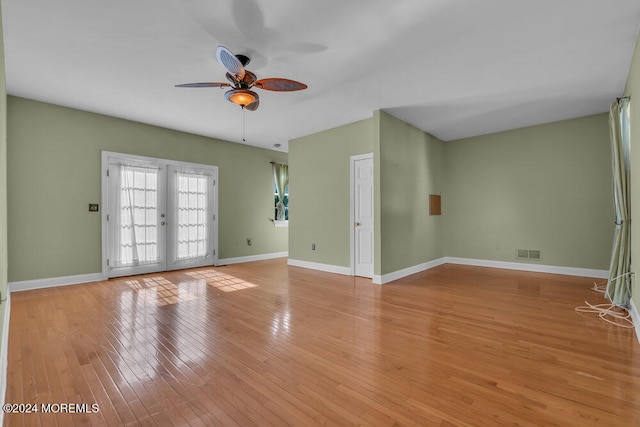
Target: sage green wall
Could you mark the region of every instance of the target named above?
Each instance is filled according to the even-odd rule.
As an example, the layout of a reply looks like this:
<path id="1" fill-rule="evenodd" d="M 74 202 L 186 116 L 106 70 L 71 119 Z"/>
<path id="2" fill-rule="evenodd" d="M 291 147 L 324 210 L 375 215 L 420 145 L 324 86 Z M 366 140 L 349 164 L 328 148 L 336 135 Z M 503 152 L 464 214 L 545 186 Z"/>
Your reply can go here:
<path id="1" fill-rule="evenodd" d="M 446 236 L 444 248 L 447 256 L 500 261 L 521 262 L 515 258 L 515 248 L 540 249 L 543 255 L 542 264 L 569 267 L 608 269 L 612 241 L 614 220 L 608 120 L 608 114 L 592 116 L 449 142 L 445 143 L 445 192 L 443 196 L 443 210 Z"/>
<path id="2" fill-rule="evenodd" d="M 8 270 L 8 251 L 7 228 L 7 124 L 7 102 L 5 72 L 4 47 L 2 20 L 2 12 L 0 9 L 0 293 L 3 299 L 7 296 Z M 0 332 L 4 327 L 3 323 L 5 314 L 6 303 L 0 303 Z M 0 396 L 0 399 L 4 399 L 4 396 Z M 0 362 L 0 366 L 4 364 Z"/>
<path id="3" fill-rule="evenodd" d="M 289 254 L 292 259 L 349 267 L 349 159 L 349 155 L 374 152 L 375 210 L 375 275 L 384 275 L 446 256 L 515 262 L 515 248 L 538 249 L 543 251 L 543 264 L 578 268 L 607 269 L 612 241 L 612 189 L 607 115 L 603 114 L 445 143 L 384 112 L 376 111 L 373 118 L 291 141 L 289 147 L 291 208 Z M 428 195 L 443 193 L 443 216 L 428 216 Z M 316 243 L 316 251 L 311 251 L 311 243 Z"/>
<path id="4" fill-rule="evenodd" d="M 287 162 L 287 154 L 170 130 L 15 97 L 8 97 L 8 213 L 9 281 L 17 281 L 101 272 L 101 229 L 100 214 L 88 212 L 88 203 L 101 203 L 101 154 L 103 150 L 219 166 L 219 259 L 287 251 L 289 231 L 285 228 L 275 228 L 268 218 L 273 218 L 273 178 L 270 161 Z M 245 242 L 249 236 L 254 240 L 250 248 Z"/>
<path id="5" fill-rule="evenodd" d="M 443 142 L 404 122 L 384 112 L 379 112 L 379 134 L 380 220 L 381 274 L 390 273 L 443 257 L 443 216 L 429 216 L 429 194 L 441 194 L 443 185 Z"/>
<path id="6" fill-rule="evenodd" d="M 290 178 L 289 191 L 290 196 L 289 239 L 289 259 L 346 267 L 350 267 L 350 156 L 373 152 L 373 128 L 371 119 L 364 120 L 289 141 L 289 174 Z M 316 251 L 311 250 L 311 243 L 316 243 Z"/>
<path id="7" fill-rule="evenodd" d="M 635 306 L 640 309 L 640 285 L 638 282 L 638 268 L 640 268 L 640 192 L 637 191 L 640 189 L 640 34 L 637 39 L 625 89 L 625 96 L 631 96 L 630 106 L 631 120 L 630 119 L 631 163 L 631 187 L 633 194 L 631 198 L 631 241 L 632 271 L 636 271 L 636 276 L 633 277 L 632 292 L 632 296 Z"/>

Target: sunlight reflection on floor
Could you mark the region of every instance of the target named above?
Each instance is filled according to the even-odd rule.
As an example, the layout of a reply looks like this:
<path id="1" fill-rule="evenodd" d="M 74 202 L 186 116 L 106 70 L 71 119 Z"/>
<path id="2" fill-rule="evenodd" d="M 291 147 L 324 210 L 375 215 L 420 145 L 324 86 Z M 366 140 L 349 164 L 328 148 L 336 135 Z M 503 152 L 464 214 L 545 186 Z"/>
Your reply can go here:
<path id="1" fill-rule="evenodd" d="M 212 270 L 203 270 L 188 272 L 186 274 L 196 279 L 204 280 L 207 284 L 215 287 L 224 292 L 229 292 L 256 287 L 258 286 L 242 279 L 231 276 L 211 269 Z"/>
<path id="2" fill-rule="evenodd" d="M 125 281 L 126 283 L 133 291 L 137 293 L 139 298 L 144 302 L 156 304 L 158 306 L 163 306 L 197 299 L 197 296 L 192 294 L 186 290 L 180 288 L 173 283 L 162 276 L 157 276 Z"/>

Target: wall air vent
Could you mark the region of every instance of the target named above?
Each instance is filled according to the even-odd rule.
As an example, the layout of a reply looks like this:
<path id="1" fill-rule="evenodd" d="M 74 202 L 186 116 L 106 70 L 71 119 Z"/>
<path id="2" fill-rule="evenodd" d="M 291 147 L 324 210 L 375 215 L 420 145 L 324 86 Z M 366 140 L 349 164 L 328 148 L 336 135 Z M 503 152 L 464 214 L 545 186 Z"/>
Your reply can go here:
<path id="1" fill-rule="evenodd" d="M 542 259 L 540 250 L 529 250 L 529 259 L 534 260 L 540 260 Z"/>
<path id="2" fill-rule="evenodd" d="M 541 261 L 542 259 L 542 255 L 541 250 L 523 249 L 516 249 L 516 258 L 519 259 L 524 259 L 528 260 Z"/>

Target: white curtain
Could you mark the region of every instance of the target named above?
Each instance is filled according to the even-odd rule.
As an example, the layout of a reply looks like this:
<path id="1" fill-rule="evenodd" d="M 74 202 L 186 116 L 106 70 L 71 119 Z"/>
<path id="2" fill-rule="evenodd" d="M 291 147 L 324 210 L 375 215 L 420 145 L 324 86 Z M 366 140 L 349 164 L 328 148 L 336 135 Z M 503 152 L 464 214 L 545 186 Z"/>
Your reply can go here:
<path id="1" fill-rule="evenodd" d="M 614 198 L 616 218 L 616 226 L 614 236 L 614 244 L 610 263 L 609 276 L 606 292 L 606 297 L 611 300 L 614 305 L 627 308 L 630 300 L 631 286 L 630 267 L 631 261 L 630 254 L 631 242 L 630 209 L 630 131 L 629 98 L 623 98 L 611 104 L 609 120 L 612 154 L 612 163 L 614 187 Z"/>
<path id="2" fill-rule="evenodd" d="M 159 258 L 158 247 L 158 168 L 144 167 L 128 165 L 119 165 L 118 172 L 114 174 L 115 184 L 116 212 L 113 219 L 115 224 L 113 237 L 114 241 L 113 267 L 134 266 L 158 262 Z"/>
<path id="3" fill-rule="evenodd" d="M 278 194 L 278 201 L 276 205 L 277 214 L 275 219 L 278 221 L 283 221 L 286 219 L 285 214 L 284 195 L 289 182 L 288 171 L 288 165 L 276 163 L 272 163 L 274 178 L 275 183 Z"/>
<path id="4" fill-rule="evenodd" d="M 177 224 L 177 259 L 183 261 L 208 256 L 207 250 L 209 241 L 208 220 L 208 189 L 209 175 L 193 173 L 177 172 Z"/>

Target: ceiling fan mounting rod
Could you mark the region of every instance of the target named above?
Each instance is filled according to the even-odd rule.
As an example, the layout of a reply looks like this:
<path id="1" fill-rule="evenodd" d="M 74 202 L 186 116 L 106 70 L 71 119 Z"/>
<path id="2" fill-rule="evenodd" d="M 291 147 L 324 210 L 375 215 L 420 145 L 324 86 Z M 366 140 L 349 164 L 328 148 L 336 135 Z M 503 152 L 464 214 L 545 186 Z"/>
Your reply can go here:
<path id="1" fill-rule="evenodd" d="M 236 57 L 241 63 L 243 67 L 245 67 L 250 63 L 250 59 L 248 56 L 241 54 L 237 54 Z"/>

